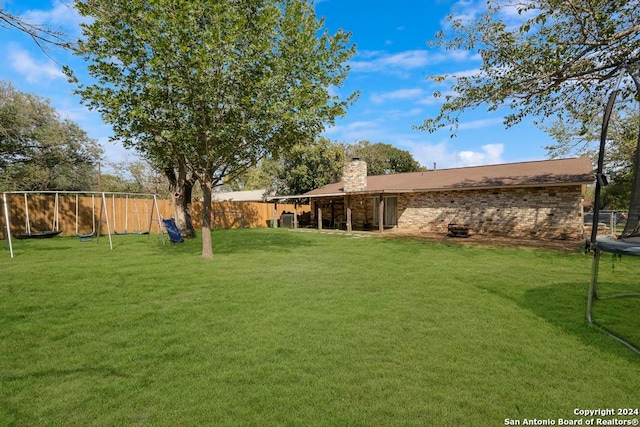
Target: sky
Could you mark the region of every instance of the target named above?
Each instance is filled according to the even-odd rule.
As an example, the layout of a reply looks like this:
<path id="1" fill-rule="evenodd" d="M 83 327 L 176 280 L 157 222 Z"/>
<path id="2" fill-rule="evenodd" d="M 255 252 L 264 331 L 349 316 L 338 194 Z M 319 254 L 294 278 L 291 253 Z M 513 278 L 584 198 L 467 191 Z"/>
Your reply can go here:
<path id="1" fill-rule="evenodd" d="M 334 125 L 326 127 L 323 136 L 333 141 L 351 143 L 365 140 L 373 143 L 382 142 L 410 152 L 425 167 L 449 168 L 547 159 L 545 147 L 554 141 L 532 123 L 533 117 L 511 128 L 505 129 L 501 114 L 480 108 L 462 114 L 456 137 L 452 138 L 447 129 L 432 133 L 414 129 L 426 119 L 437 115 L 441 101 L 433 97 L 435 90 L 445 93 L 451 89 L 447 84 L 436 84 L 425 77 L 430 75 L 474 72 L 482 63 L 475 52 L 449 52 L 428 46 L 428 41 L 434 39 L 436 33 L 447 25 L 446 14 L 473 16 L 480 12 L 486 3 L 482 0 L 316 0 L 316 15 L 325 19 L 325 26 L 332 35 L 338 28 L 350 32 L 358 53 L 348 62 L 351 70 L 342 88 L 331 88 L 332 92 L 344 97 L 356 91 L 360 92 L 359 98 Z M 60 115 L 77 123 L 105 148 L 105 165 L 112 163 L 137 160 L 135 152 L 124 149 L 119 143 L 110 141 L 113 134 L 110 126 L 102 121 L 98 113 L 88 110 L 73 93 L 73 88 L 62 72 L 62 65 L 68 65 L 82 79 L 86 75 L 86 63 L 68 52 L 54 48 L 45 53 L 27 36 L 18 31 L 0 28 L 0 50 L 5 58 L 0 65 L 0 80 L 10 81 L 18 90 L 47 98 Z M 0 8 L 34 23 L 49 25 L 80 37 L 79 18 L 72 6 L 72 0 L 0 0 Z"/>

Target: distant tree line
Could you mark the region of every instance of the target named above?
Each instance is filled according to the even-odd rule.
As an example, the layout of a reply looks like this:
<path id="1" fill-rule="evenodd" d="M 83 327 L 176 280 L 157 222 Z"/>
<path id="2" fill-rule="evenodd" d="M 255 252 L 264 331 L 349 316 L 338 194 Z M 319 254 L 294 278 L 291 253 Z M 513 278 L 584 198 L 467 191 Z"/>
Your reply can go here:
<path id="1" fill-rule="evenodd" d="M 410 152 L 403 150 L 382 142 L 374 143 L 367 141 L 361 141 L 351 144 L 330 141 L 322 136 L 311 142 L 301 142 L 292 147 L 287 153 L 279 158 L 266 158 L 246 173 L 231 181 L 225 183 L 224 188 L 228 190 L 246 190 L 267 188 L 280 195 L 298 195 L 337 181 L 341 179 L 344 165 L 350 159 L 356 157 L 367 162 L 367 169 L 368 175 L 379 175 L 421 171 L 426 169 L 415 160 Z"/>
<path id="2" fill-rule="evenodd" d="M 48 100 L 31 94 L 20 92 L 7 82 L 0 82 L 0 190 L 11 191 L 55 190 L 64 191 L 95 191 L 145 193 L 154 193 L 168 198 L 171 185 L 163 169 L 142 160 L 130 162 L 104 163 L 104 149 L 74 122 L 60 117 Z M 339 180 L 345 163 L 350 158 L 357 157 L 368 162 L 368 175 L 375 175 L 425 170 L 408 151 L 401 150 L 389 144 L 363 141 L 352 144 L 334 142 L 322 137 L 309 142 L 298 142 L 278 157 L 266 157 L 240 175 L 222 182 L 219 187 L 225 190 L 246 190 L 267 188 L 284 195 L 300 194 Z M 109 172 L 99 174 L 98 166 L 101 161 L 103 169 Z M 199 186 L 194 183 L 196 195 L 202 196 Z"/>

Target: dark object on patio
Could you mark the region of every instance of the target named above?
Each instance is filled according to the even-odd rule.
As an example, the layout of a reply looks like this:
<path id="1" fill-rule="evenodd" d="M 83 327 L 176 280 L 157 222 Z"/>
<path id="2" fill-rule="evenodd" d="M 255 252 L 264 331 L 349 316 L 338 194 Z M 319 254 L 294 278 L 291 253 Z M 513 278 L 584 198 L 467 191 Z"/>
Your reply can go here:
<path id="1" fill-rule="evenodd" d="M 448 225 L 448 234 L 446 234 L 450 237 L 465 237 L 463 238 L 469 237 L 469 225 L 467 224 L 461 224 L 451 223 L 449 224 Z"/>

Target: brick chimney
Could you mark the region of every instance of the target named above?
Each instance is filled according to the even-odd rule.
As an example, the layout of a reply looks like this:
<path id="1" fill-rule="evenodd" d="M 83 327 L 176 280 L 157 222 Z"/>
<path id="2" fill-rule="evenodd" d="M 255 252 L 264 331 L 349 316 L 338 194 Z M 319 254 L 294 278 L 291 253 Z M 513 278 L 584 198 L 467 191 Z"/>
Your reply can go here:
<path id="1" fill-rule="evenodd" d="M 351 161 L 346 164 L 343 170 L 343 174 L 344 192 L 349 193 L 363 191 L 367 189 L 367 163 L 354 156 Z"/>

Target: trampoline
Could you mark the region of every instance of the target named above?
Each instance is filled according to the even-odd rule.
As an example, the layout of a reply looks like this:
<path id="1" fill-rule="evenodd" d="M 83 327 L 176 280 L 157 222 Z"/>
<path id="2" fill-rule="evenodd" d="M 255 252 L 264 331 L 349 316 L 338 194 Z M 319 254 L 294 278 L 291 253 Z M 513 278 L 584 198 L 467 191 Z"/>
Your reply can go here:
<path id="1" fill-rule="evenodd" d="M 633 164 L 634 170 L 627 222 L 621 235 L 616 238 L 609 236 L 597 236 L 598 222 L 601 200 L 601 189 L 608 184 L 606 177 L 603 172 L 604 166 L 604 157 L 607 138 L 607 129 L 620 84 L 626 71 L 630 76 L 636 88 L 636 93 L 640 96 L 640 79 L 627 67 L 623 67 L 620 72 L 616 85 L 610 95 L 604 113 L 600 138 L 600 144 L 596 176 L 596 184 L 594 202 L 594 211 L 591 236 L 586 245 L 593 253 L 591 280 L 589 285 L 587 298 L 586 317 L 589 324 L 597 327 L 617 341 L 636 353 L 640 355 L 640 348 L 624 339 L 598 322 L 593 316 L 593 308 L 595 301 L 599 299 L 598 290 L 598 273 L 601 253 L 609 253 L 619 256 L 640 256 L 640 128 L 638 135 L 638 140 Z M 629 297 L 639 297 L 639 293 L 629 293 L 611 296 L 608 298 Z"/>

